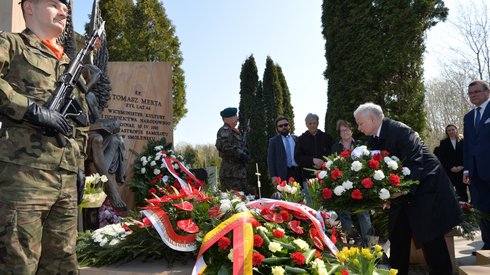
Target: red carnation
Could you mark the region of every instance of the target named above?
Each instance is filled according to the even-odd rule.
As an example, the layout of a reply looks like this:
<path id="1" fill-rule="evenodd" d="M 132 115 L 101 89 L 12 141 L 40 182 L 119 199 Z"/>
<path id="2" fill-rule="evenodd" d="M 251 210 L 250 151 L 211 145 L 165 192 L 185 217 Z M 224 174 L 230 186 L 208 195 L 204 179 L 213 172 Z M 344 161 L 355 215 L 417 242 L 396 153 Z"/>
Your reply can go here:
<path id="1" fill-rule="evenodd" d="M 292 262 L 297 265 L 302 265 L 304 264 L 306 260 L 304 256 L 301 252 L 294 252 L 296 253 L 292 253 L 291 256 Z"/>
<path id="2" fill-rule="evenodd" d="M 317 257 L 317 258 L 321 259 L 322 257 L 321 253 L 317 250 L 315 248 L 315 253 Z"/>
<path id="3" fill-rule="evenodd" d="M 151 195 L 155 194 L 157 191 L 153 186 L 152 189 L 151 187 L 148 191 L 148 194 Z"/>
<path id="4" fill-rule="evenodd" d="M 351 196 L 353 199 L 360 200 L 363 198 L 361 191 L 358 189 L 356 189 L 352 192 Z"/>
<path id="5" fill-rule="evenodd" d="M 279 238 L 283 238 L 284 236 L 284 232 L 280 230 L 276 229 L 272 231 L 272 235 L 273 233 L 274 237 Z"/>
<path id="6" fill-rule="evenodd" d="M 322 191 L 322 197 L 325 199 L 331 199 L 332 197 L 333 190 L 332 192 L 332 190 L 328 188 L 324 188 Z"/>
<path id="7" fill-rule="evenodd" d="M 350 156 L 350 153 L 348 149 L 347 149 L 343 151 L 342 151 L 339 156 L 341 157 L 339 158 L 345 158 Z"/>
<path id="8" fill-rule="evenodd" d="M 288 211 L 284 209 L 279 212 L 279 213 L 282 217 L 283 221 L 289 221 L 290 217 L 290 215 Z"/>
<path id="9" fill-rule="evenodd" d="M 380 165 L 379 161 L 375 160 L 376 159 L 372 159 L 368 161 L 368 164 L 371 169 L 375 170 L 379 170 L 379 165 Z"/>
<path id="10" fill-rule="evenodd" d="M 384 158 L 378 153 L 377 153 L 373 155 L 372 158 L 373 159 L 379 161 L 380 161 Z"/>
<path id="11" fill-rule="evenodd" d="M 262 260 L 266 258 L 262 255 L 262 254 L 258 252 L 254 252 L 252 258 L 252 259 L 253 266 L 260 266 L 262 264 Z"/>
<path id="12" fill-rule="evenodd" d="M 372 188 L 372 187 L 374 184 L 374 182 L 370 179 L 372 178 L 363 178 L 365 179 L 361 180 L 361 183 L 365 189 L 366 187 L 367 189 Z"/>
<path id="13" fill-rule="evenodd" d="M 261 225 L 257 220 L 253 219 L 251 223 L 254 228 L 259 227 L 257 226 L 261 226 Z"/>
<path id="14" fill-rule="evenodd" d="M 151 180 L 151 185 L 155 185 L 157 182 L 157 178 L 155 178 Z"/>
<path id="15" fill-rule="evenodd" d="M 230 239 L 226 237 L 222 237 L 218 242 L 218 246 L 220 250 L 225 250 L 231 245 L 231 241 Z"/>
<path id="16" fill-rule="evenodd" d="M 331 172 L 331 176 L 333 180 L 337 180 L 338 178 L 342 177 L 342 172 L 337 168 L 335 169 Z"/>
<path id="17" fill-rule="evenodd" d="M 262 246 L 264 242 L 263 238 L 260 235 L 256 234 L 254 236 L 254 247 L 258 248 Z"/>
<path id="18" fill-rule="evenodd" d="M 388 179 L 389 183 L 396 187 L 397 186 L 400 184 L 400 179 L 398 175 L 394 174 L 390 174 Z"/>

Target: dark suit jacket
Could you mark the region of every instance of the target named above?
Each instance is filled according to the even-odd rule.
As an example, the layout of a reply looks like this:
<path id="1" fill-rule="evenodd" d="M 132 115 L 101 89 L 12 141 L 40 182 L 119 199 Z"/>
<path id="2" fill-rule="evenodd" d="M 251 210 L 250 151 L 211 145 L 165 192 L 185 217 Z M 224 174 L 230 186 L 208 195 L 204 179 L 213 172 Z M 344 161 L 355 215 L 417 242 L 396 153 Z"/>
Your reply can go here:
<path id="1" fill-rule="evenodd" d="M 368 137 L 368 146 L 373 149 L 386 150 L 392 155 L 396 156 L 401 159 L 403 167 L 408 167 L 411 171 L 409 178 L 413 180 L 419 180 L 420 183 L 414 187 L 411 193 L 394 200 L 390 212 L 390 228 L 394 228 L 392 223 L 401 212 L 405 211 L 416 242 L 422 244 L 437 237 L 447 232 L 462 221 L 462 214 L 452 186 L 449 179 L 437 159 L 422 141 L 416 132 L 403 123 L 389 119 L 384 119 L 382 125 L 379 140 L 377 144 L 372 137 Z"/>
<path id="2" fill-rule="evenodd" d="M 456 148 L 454 148 L 449 138 L 444 138 L 446 139 L 441 140 L 439 147 L 439 155 L 438 157 L 442 164 L 453 185 L 462 185 L 463 171 L 456 173 L 451 172 L 450 169 L 455 166 L 463 166 L 463 141 L 462 139 L 456 142 Z"/>
<path id="3" fill-rule="evenodd" d="M 282 139 L 282 136 L 279 134 L 270 139 L 269 141 L 267 154 L 268 154 L 267 160 L 269 173 L 271 177 L 279 177 L 283 180 L 287 180 L 287 158 L 286 153 Z M 297 136 L 291 135 L 296 144 L 297 141 Z"/>
<path id="4" fill-rule="evenodd" d="M 311 135 L 307 130 L 299 137 L 295 147 L 295 152 L 294 156 L 297 163 L 301 168 L 313 168 L 313 158 L 317 158 L 322 159 L 327 156 L 331 154 L 331 148 L 334 143 L 333 138 L 328 134 L 320 130 L 318 130 L 315 136 Z M 307 179 L 316 177 L 316 175 L 312 172 L 302 169 L 302 178 Z"/>
<path id="5" fill-rule="evenodd" d="M 478 131 L 476 129 L 474 125 L 474 120 L 475 110 L 468 112 L 464 117 L 464 144 L 463 148 L 464 162 L 464 170 L 469 171 L 469 175 L 471 180 L 470 189 L 472 197 L 471 198 L 473 204 L 479 209 L 490 213 L 490 104 L 488 104 L 482 116 Z M 476 178 L 474 174 L 476 168 L 478 176 Z"/>

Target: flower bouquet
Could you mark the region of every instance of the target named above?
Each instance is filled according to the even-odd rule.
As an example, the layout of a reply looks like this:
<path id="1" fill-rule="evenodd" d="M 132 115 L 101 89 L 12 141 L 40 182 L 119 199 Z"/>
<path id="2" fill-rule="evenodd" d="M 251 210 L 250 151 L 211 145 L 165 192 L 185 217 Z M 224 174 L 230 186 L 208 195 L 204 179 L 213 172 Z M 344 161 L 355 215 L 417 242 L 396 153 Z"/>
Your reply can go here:
<path id="1" fill-rule="evenodd" d="M 96 173 L 85 178 L 85 187 L 82 202 L 79 206 L 81 208 L 97 208 L 101 207 L 105 200 L 107 196 L 103 190 L 104 185 L 109 179 L 104 175 L 100 176 L 100 174 Z"/>
<path id="2" fill-rule="evenodd" d="M 373 249 L 365 248 L 351 247 L 349 248 L 345 247 L 340 251 L 338 255 L 338 259 L 342 264 L 349 272 L 344 274 L 372 275 L 370 274 L 386 274 L 393 275 L 397 274 L 397 269 L 383 270 L 376 269 L 376 265 L 380 260 L 383 255 L 382 247 L 379 245 L 374 245 Z"/>
<path id="3" fill-rule="evenodd" d="M 410 174 L 410 170 L 406 167 L 402 166 L 400 160 L 395 156 L 390 156 L 390 153 L 386 151 L 369 151 L 366 146 L 360 146 L 351 151 L 345 150 L 339 155 L 332 155 L 325 158 L 326 160 L 321 170 L 316 171 L 317 179 L 312 179 L 308 182 L 308 186 L 312 200 L 321 201 L 326 208 L 330 210 L 348 210 L 355 213 L 363 210 L 380 208 L 393 196 L 401 194 L 407 194 L 410 190 L 412 185 L 419 182 L 405 178 Z"/>
<path id="4" fill-rule="evenodd" d="M 303 194 L 301 185 L 297 182 L 296 182 L 294 178 L 290 177 L 287 181 L 285 180 L 281 180 L 279 176 L 275 178 L 276 184 L 276 190 L 277 188 L 279 195 L 280 193 L 280 198 L 290 202 L 303 203 L 304 201 L 304 194 Z"/>

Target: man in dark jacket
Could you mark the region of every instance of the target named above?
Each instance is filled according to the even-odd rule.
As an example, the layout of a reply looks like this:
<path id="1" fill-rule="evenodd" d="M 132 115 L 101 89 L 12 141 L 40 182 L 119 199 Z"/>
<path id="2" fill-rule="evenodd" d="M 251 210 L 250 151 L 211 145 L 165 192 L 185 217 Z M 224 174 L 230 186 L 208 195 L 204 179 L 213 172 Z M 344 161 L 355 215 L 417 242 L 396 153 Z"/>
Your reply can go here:
<path id="1" fill-rule="evenodd" d="M 392 194 L 391 206 L 389 216 L 389 238 L 391 245 L 390 266 L 399 270 L 398 274 L 408 274 L 410 248 L 412 236 L 417 244 L 423 247 L 426 261 L 431 269 L 431 274 L 452 274 L 452 266 L 444 235 L 462 221 L 462 214 L 450 181 L 439 162 L 422 141 L 416 132 L 406 125 L 400 122 L 385 118 L 381 106 L 371 103 L 366 103 L 359 106 L 353 114 L 361 132 L 368 136 L 368 146 L 372 149 L 385 150 L 402 160 L 403 167 L 408 167 L 411 172 L 407 178 L 420 181 L 418 185 L 414 185 L 410 193 L 404 195 Z"/>

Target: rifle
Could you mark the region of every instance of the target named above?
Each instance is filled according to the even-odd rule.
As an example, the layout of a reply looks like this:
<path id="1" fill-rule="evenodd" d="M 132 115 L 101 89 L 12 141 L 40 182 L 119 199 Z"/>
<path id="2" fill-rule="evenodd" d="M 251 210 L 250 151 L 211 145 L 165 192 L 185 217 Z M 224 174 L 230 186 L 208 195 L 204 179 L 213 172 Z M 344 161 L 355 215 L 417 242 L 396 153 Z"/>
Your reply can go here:
<path id="1" fill-rule="evenodd" d="M 53 96 L 51 97 L 46 106 L 48 109 L 56 111 L 63 115 L 66 119 L 70 118 L 79 126 L 88 126 L 89 124 L 87 116 L 83 111 L 80 104 L 72 93 L 76 84 L 79 88 L 80 86 L 79 81 L 83 68 L 87 68 L 82 63 L 89 52 L 94 49 L 96 41 L 100 37 L 104 30 L 105 20 L 93 33 L 85 48 L 81 49 L 78 53 L 75 59 L 72 60 L 66 72 L 61 76 L 57 82 L 58 83 Z M 67 142 L 61 133 L 49 133 L 54 135 L 60 148 L 65 147 Z M 85 89 L 80 89 L 84 92 L 85 92 Z"/>

